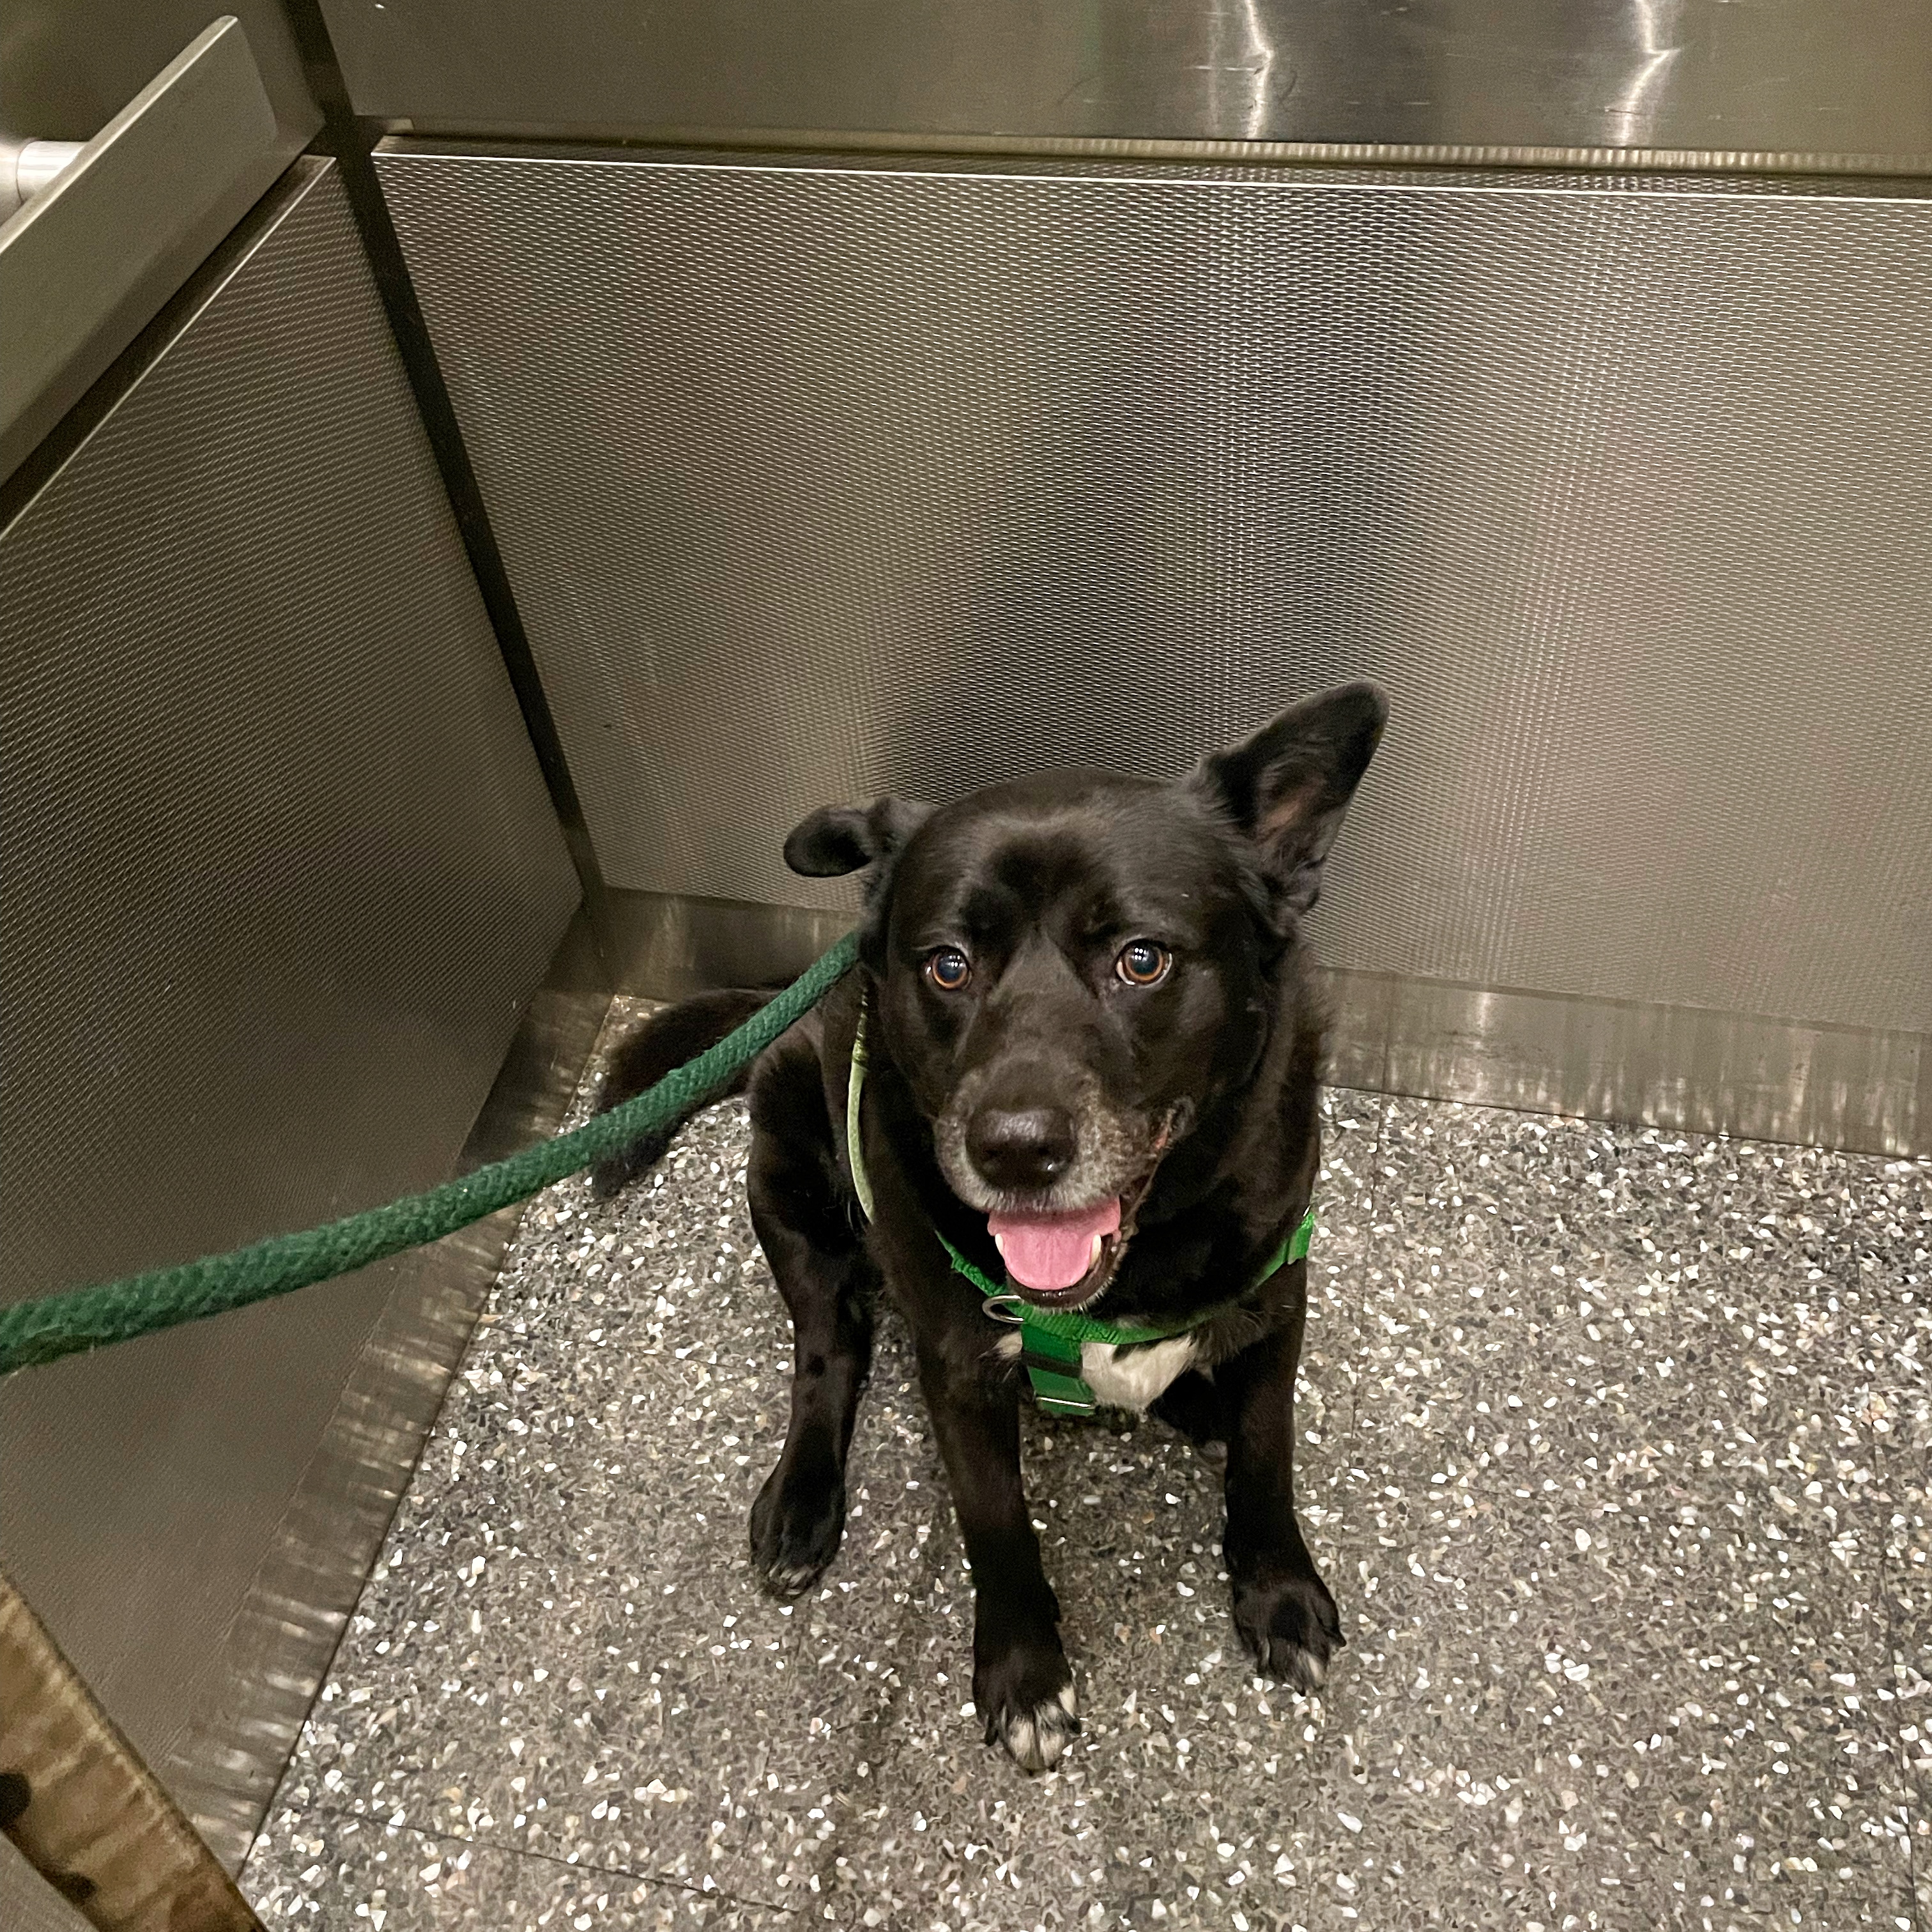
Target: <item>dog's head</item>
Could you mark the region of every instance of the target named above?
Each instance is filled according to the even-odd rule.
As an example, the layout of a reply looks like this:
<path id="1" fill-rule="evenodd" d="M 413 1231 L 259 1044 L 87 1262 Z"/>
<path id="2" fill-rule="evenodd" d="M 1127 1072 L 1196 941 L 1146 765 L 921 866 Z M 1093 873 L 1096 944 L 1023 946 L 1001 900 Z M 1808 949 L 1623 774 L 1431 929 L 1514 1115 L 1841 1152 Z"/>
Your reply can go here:
<path id="1" fill-rule="evenodd" d="M 1318 893 L 1324 860 L 1382 732 L 1386 706 L 1373 687 L 1356 684 L 1312 698 L 1172 784 L 1075 772 L 986 789 L 942 809 L 897 800 L 818 811 L 795 829 L 784 848 L 789 866 L 809 877 L 871 868 L 861 954 L 878 987 L 874 1023 L 928 1120 L 944 1179 L 962 1202 L 986 1215 L 1014 1285 L 1038 1305 L 1079 1307 L 1108 1286 L 1159 1162 L 1222 1099 L 1250 1078 L 1268 1034 L 1274 968 Z"/>

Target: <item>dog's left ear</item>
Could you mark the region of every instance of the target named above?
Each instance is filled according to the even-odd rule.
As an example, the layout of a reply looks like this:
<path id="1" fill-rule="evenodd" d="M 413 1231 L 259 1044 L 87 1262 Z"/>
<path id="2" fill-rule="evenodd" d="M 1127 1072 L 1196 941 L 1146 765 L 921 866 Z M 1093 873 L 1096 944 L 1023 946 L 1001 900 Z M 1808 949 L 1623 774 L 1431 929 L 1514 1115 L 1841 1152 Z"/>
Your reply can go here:
<path id="1" fill-rule="evenodd" d="M 806 877 L 836 877 L 868 868 L 860 925 L 861 956 L 875 973 L 883 971 L 884 933 L 891 880 L 900 851 L 935 808 L 929 804 L 886 796 L 869 806 L 826 806 L 812 814 L 796 826 L 786 840 L 783 855 L 790 869 Z"/>
<path id="2" fill-rule="evenodd" d="M 1388 712 L 1384 695 L 1373 685 L 1358 682 L 1327 692 L 1287 710 L 1250 740 L 1205 760 L 1186 781 L 1255 842 L 1280 904 L 1298 916 L 1313 906 L 1318 896 L 1322 866 L 1343 819 L 1348 804 L 1379 742 Z"/>
<path id="3" fill-rule="evenodd" d="M 868 807 L 839 806 L 824 807 L 810 814 L 794 828 L 784 844 L 784 857 L 789 868 L 804 877 L 840 877 L 894 856 L 935 808 L 928 803 L 886 796 Z"/>

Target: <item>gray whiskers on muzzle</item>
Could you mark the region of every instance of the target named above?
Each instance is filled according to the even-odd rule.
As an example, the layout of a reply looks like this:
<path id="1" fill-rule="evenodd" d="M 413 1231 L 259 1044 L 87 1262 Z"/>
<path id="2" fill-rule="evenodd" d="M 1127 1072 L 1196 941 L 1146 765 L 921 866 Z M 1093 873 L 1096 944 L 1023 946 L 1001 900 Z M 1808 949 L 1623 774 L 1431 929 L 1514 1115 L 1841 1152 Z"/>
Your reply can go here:
<path id="1" fill-rule="evenodd" d="M 1073 1211 L 1131 1191 L 1176 1138 L 1176 1109 L 1144 1110 L 1110 1106 L 1097 1081 L 1089 1076 L 1076 1077 L 1055 1088 L 1052 1100 L 1072 1118 L 1076 1130 L 1076 1154 L 1047 1190 L 1017 1192 L 993 1185 L 975 1166 L 968 1144 L 971 1124 L 994 1075 L 989 1072 L 968 1074 L 934 1124 L 934 1149 L 944 1176 L 958 1199 L 977 1211 L 988 1214 L 1019 1211 L 1047 1214 Z"/>

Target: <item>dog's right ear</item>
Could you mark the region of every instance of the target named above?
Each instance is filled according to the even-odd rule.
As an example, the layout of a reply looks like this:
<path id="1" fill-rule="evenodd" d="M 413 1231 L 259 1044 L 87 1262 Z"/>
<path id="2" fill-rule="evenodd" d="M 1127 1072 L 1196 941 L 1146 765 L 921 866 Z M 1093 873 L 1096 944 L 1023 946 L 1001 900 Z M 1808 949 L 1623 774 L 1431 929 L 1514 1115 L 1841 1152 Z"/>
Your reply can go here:
<path id="1" fill-rule="evenodd" d="M 848 806 L 827 806 L 812 813 L 794 829 L 784 844 L 784 856 L 788 868 L 804 877 L 839 877 L 894 857 L 934 809 L 929 804 L 888 796 L 878 800 L 868 808 Z"/>
<path id="2" fill-rule="evenodd" d="M 1357 683 L 1330 690 L 1292 707 L 1247 740 L 1203 761 L 1186 782 L 1253 842 L 1278 905 L 1292 916 L 1304 914 L 1317 902 L 1324 863 L 1353 794 L 1379 742 L 1388 716 L 1387 700 L 1372 684 Z"/>

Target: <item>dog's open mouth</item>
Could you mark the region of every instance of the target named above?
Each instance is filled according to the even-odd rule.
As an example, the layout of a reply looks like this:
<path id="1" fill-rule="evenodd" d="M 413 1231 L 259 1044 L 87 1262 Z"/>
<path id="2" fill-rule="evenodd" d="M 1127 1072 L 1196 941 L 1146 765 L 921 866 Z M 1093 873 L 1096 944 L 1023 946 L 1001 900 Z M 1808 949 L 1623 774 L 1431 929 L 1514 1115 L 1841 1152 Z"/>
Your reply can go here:
<path id="1" fill-rule="evenodd" d="M 1096 1298 L 1111 1282 L 1133 1233 L 1135 1214 L 1147 1195 L 1169 1138 L 1168 1127 L 1163 1127 L 1149 1166 L 1127 1191 L 1084 1209 L 1052 1214 L 1003 1210 L 988 1215 L 988 1226 L 1012 1286 L 1028 1301 L 1044 1307 L 1078 1307 Z"/>
<path id="2" fill-rule="evenodd" d="M 1078 1292 L 1107 1262 L 1109 1246 L 1119 1246 L 1122 1219 L 1122 1198 L 1118 1195 L 1094 1207 L 1064 1214 L 996 1214 L 988 1216 L 988 1228 L 1013 1284 L 1034 1299 L 1059 1300 L 1084 1298 Z"/>

